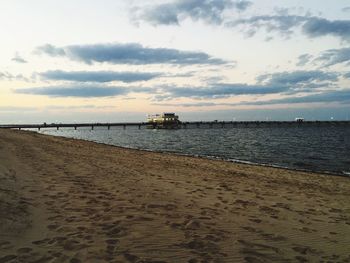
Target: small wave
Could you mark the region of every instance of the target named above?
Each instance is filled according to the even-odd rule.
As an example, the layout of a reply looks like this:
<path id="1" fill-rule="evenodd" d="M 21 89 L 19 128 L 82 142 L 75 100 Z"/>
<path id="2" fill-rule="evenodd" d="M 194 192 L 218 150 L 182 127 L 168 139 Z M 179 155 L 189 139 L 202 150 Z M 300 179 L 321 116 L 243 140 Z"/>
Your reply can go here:
<path id="1" fill-rule="evenodd" d="M 63 137 L 67 137 L 89 141 L 93 141 L 97 143 L 131 149 L 140 150 L 151 152 L 170 153 L 185 156 L 190 156 L 215 160 L 220 160 L 251 165 L 255 165 L 279 168 L 291 170 L 320 173 L 334 175 L 350 176 L 350 173 L 346 167 L 335 171 L 330 164 L 328 169 L 324 167 L 328 165 L 317 166 L 319 165 L 302 161 L 301 162 L 299 154 L 294 154 L 297 156 L 284 156 L 285 159 L 277 160 L 273 154 L 270 159 L 267 158 L 269 153 L 264 150 L 264 154 L 268 154 L 265 159 L 268 160 L 264 162 L 250 158 L 253 160 L 240 159 L 239 156 L 233 158 L 229 156 L 230 154 L 225 155 L 226 152 L 218 151 L 218 154 L 214 154 L 196 153 L 196 150 L 188 152 L 188 150 L 175 147 L 171 150 L 168 146 L 164 148 L 160 147 L 152 147 L 152 145 L 143 144 L 141 145 L 136 145 L 127 141 L 114 141 L 112 136 L 108 136 L 107 138 L 99 136 L 95 137 L 84 133 L 80 134 L 73 130 L 74 133 L 68 133 L 62 130 L 59 131 L 47 132 L 40 131 L 44 134 Z M 311 156 L 311 159 L 315 158 L 315 156 Z M 322 157 L 319 159 L 328 159 L 323 157 Z M 347 171 L 341 171 L 345 168 Z M 209 145 L 210 147 L 214 147 L 213 145 Z M 204 148 L 202 152 L 206 152 Z M 285 164 L 282 164 L 284 160 Z"/>
<path id="2" fill-rule="evenodd" d="M 298 167 L 305 168 L 312 168 L 313 166 L 312 164 L 299 161 L 300 162 L 294 162 L 293 164 Z"/>

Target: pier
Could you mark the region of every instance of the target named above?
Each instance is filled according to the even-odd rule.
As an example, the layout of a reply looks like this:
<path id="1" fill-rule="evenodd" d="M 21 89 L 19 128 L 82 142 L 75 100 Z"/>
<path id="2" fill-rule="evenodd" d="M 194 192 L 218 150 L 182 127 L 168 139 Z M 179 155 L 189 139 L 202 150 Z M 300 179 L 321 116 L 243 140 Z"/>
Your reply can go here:
<path id="1" fill-rule="evenodd" d="M 190 121 L 186 122 L 180 122 L 178 127 L 182 129 L 205 128 L 211 129 L 218 128 L 240 128 L 245 127 L 249 128 L 258 127 L 294 127 L 303 126 L 301 127 L 310 126 L 350 126 L 350 121 L 305 121 L 301 122 L 291 121 Z M 30 124 L 0 124 L 0 128 L 9 129 L 35 129 L 39 130 L 44 129 L 50 129 L 71 128 L 76 130 L 79 128 L 89 128 L 93 130 L 98 127 L 102 127 L 109 130 L 113 127 L 119 127 L 125 129 L 128 127 L 135 127 L 139 129 L 144 128 L 152 128 L 148 122 L 122 122 L 120 123 L 72 123 Z"/>

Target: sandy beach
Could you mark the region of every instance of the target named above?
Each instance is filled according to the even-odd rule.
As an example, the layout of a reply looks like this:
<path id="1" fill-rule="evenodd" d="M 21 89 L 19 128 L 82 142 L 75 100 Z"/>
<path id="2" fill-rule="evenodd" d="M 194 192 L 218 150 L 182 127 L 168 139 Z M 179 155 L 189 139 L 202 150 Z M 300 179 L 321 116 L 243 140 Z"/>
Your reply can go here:
<path id="1" fill-rule="evenodd" d="M 127 149 L 77 140 L 47 136 L 31 132 L 0 130 L 0 262 L 220 262 L 350 262 L 350 178 L 231 163 L 220 161 Z"/>

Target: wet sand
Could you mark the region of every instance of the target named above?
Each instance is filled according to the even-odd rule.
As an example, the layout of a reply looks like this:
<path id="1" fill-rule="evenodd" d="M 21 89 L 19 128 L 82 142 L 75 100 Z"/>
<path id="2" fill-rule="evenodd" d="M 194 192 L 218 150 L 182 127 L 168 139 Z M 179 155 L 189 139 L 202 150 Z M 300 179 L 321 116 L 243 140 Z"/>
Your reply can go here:
<path id="1" fill-rule="evenodd" d="M 227 162 L 126 149 L 77 140 L 47 136 L 31 132 L 0 130 L 0 262 L 202 262 L 350 262 L 350 178 L 292 171 L 281 169 L 231 163 Z"/>

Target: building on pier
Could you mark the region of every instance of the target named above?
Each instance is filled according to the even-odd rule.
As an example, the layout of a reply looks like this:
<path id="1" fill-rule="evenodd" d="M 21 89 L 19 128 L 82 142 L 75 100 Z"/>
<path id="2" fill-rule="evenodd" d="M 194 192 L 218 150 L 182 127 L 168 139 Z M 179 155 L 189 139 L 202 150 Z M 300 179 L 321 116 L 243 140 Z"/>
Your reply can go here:
<path id="1" fill-rule="evenodd" d="M 178 116 L 174 113 L 164 113 L 162 114 L 148 115 L 148 116 L 147 120 L 148 124 L 147 128 L 154 129 L 177 129 L 181 127 L 180 125 L 181 123 Z"/>

